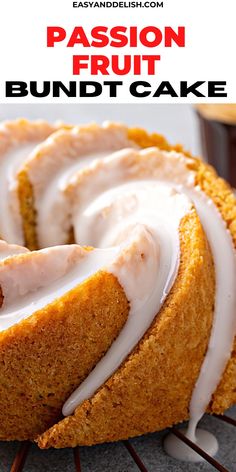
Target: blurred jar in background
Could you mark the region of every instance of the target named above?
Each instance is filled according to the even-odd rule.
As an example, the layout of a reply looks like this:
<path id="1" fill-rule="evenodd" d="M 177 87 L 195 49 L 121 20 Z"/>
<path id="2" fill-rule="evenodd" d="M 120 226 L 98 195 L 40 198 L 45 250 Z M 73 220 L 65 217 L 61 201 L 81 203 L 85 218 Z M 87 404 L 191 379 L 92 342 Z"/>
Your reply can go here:
<path id="1" fill-rule="evenodd" d="M 200 104 L 195 107 L 199 119 L 200 127 L 201 141 L 203 156 L 207 162 L 215 167 L 219 175 L 226 179 L 234 187 L 236 187 L 236 104 Z"/>

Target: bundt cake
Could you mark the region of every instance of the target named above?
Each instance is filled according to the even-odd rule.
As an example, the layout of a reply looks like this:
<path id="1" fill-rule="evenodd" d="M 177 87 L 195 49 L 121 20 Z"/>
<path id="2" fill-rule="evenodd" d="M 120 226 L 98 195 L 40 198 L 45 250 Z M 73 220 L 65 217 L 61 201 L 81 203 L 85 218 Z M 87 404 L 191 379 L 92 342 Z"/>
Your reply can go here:
<path id="1" fill-rule="evenodd" d="M 86 445 L 118 440 L 162 429 L 190 418 L 190 430 L 194 434 L 196 425 L 204 412 L 222 413 L 236 401 L 236 292 L 236 200 L 230 186 L 215 174 L 215 170 L 178 146 L 170 146 L 163 137 L 114 123 L 60 128 L 40 122 L 19 121 L 2 124 L 0 135 L 1 218 L 0 223 L 0 396 L 0 440 L 35 440 L 41 448 Z"/>

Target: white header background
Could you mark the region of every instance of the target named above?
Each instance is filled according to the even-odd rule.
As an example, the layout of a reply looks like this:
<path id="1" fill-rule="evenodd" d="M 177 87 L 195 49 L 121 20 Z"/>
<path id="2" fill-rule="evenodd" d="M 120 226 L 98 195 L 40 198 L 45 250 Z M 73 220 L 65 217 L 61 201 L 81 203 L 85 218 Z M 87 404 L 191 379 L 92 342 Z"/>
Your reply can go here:
<path id="1" fill-rule="evenodd" d="M 0 27 L 0 103 L 73 103 L 78 102 L 89 103 L 93 102 L 110 103 L 168 103 L 211 102 L 236 102 L 236 71 L 235 60 L 236 40 L 235 17 L 235 0 L 222 1 L 218 0 L 163 0 L 164 8 L 73 8 L 73 0 L 1 0 Z M 147 26 L 155 26 L 163 30 L 164 26 L 170 26 L 176 31 L 178 26 L 186 26 L 186 48 L 180 48 L 175 45 L 170 48 L 147 48 L 143 47 L 133 48 L 86 48 L 77 45 L 73 48 L 66 48 L 66 41 L 56 44 L 54 48 L 46 48 L 46 26 L 60 26 L 66 29 L 68 33 L 67 42 L 74 26 L 83 26 L 88 36 L 92 27 L 99 26 L 137 26 L 141 28 Z M 157 65 L 156 76 L 117 76 L 90 76 L 88 71 L 84 71 L 80 76 L 72 76 L 72 56 L 76 54 L 130 54 L 161 54 L 161 59 Z M 39 85 L 44 81 L 54 81 L 61 81 L 67 86 L 69 81 L 91 80 L 95 81 L 118 80 L 124 82 L 124 86 L 118 88 L 119 92 L 118 99 L 110 98 L 106 86 L 102 95 L 95 98 L 68 98 L 64 94 L 59 98 L 48 97 L 42 98 L 35 98 L 30 95 L 23 98 L 5 98 L 5 81 L 37 81 Z M 162 81 L 169 80 L 178 94 L 179 82 L 187 80 L 190 84 L 199 80 L 206 81 L 227 81 L 227 98 L 210 99 L 200 98 L 190 95 L 186 98 L 174 98 L 164 95 L 158 98 L 148 97 L 140 99 L 132 97 L 129 93 L 129 83 L 139 80 L 145 80 L 152 84 L 152 93 Z"/>

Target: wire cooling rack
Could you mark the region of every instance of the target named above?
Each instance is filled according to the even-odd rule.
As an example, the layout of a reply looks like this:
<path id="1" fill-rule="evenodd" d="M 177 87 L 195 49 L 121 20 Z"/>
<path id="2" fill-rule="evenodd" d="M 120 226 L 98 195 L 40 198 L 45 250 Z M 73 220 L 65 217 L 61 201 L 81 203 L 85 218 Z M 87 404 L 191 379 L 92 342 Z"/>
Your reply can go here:
<path id="1" fill-rule="evenodd" d="M 201 425 L 216 434 L 220 445 L 220 451 L 216 458 L 210 456 L 184 436 L 179 428 L 172 427 L 170 431 L 198 453 L 206 461 L 193 464 L 176 461 L 166 456 L 161 447 L 162 439 L 168 432 L 155 433 L 127 441 L 88 448 L 80 447 L 72 449 L 41 451 L 29 442 L 15 443 L 0 443 L 0 472 L 7 472 L 113 472 L 167 472 L 171 471 L 178 472 L 212 471 L 217 470 L 221 472 L 236 472 L 236 429 L 236 409 L 232 408 L 226 415 L 220 416 L 215 415 L 211 416 L 205 415 Z"/>

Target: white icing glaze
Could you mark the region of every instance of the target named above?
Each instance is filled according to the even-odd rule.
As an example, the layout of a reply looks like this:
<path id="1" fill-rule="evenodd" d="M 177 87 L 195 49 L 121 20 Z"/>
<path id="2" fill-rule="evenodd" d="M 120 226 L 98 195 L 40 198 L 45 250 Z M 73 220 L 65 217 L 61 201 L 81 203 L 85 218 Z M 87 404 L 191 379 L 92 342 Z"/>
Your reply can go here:
<path id="1" fill-rule="evenodd" d="M 11 256 L 28 252 L 30 251 L 24 247 L 12 244 L 8 244 L 8 243 L 2 240 L 0 240 L 0 262 L 5 259 Z"/>
<path id="2" fill-rule="evenodd" d="M 79 162 L 71 162 L 64 164 L 52 178 L 51 182 L 47 186 L 44 192 L 36 199 L 37 217 L 37 231 L 39 246 L 42 247 L 48 247 L 57 244 L 62 244 L 66 242 L 71 227 L 70 210 L 65 194 L 65 190 L 70 181 L 79 170 L 86 167 L 92 162 L 97 159 L 104 157 L 108 153 L 98 153 L 96 154 L 89 154 L 84 156 L 80 156 Z"/>
<path id="3" fill-rule="evenodd" d="M 69 130 L 60 131 L 54 134 L 53 140 L 50 136 L 38 149 L 36 153 L 32 156 L 31 162 L 27 162 L 27 171 L 30 181 L 33 186 L 35 205 L 37 212 L 37 230 L 39 246 L 43 248 L 48 246 L 67 243 L 68 239 L 68 235 L 71 228 L 71 222 L 70 218 L 71 212 L 70 206 L 66 194 L 66 188 L 69 184 L 70 180 L 75 178 L 77 171 L 88 166 L 93 161 L 104 156 L 108 155 L 117 150 L 126 147 L 139 148 L 136 144 L 129 140 L 127 134 L 127 128 L 122 125 L 109 123 L 105 123 L 101 126 L 94 124 L 83 127 L 75 127 Z"/>
<path id="4" fill-rule="evenodd" d="M 179 255 L 178 227 L 181 219 L 191 208 L 189 199 L 193 201 L 199 215 L 213 253 L 216 276 L 216 291 L 215 312 L 209 346 L 193 394 L 190 406 L 190 424 L 187 436 L 196 442 L 195 431 L 196 425 L 206 408 L 219 382 L 231 352 L 235 332 L 236 282 L 236 257 L 231 237 L 222 218 L 211 200 L 194 186 L 194 173 L 187 168 L 188 158 L 175 153 L 167 153 L 152 149 L 138 152 L 132 149 L 120 151 L 94 163 L 92 154 L 86 153 L 85 165 L 92 162 L 85 170 L 81 170 L 74 176 L 76 160 L 60 167 L 60 172 L 49 181 L 54 183 L 45 194 L 44 180 L 35 183 L 36 196 L 40 194 L 41 202 L 46 195 L 51 209 L 63 210 L 61 194 L 67 192 L 67 204 L 73 214 L 73 221 L 76 240 L 83 244 L 101 247 L 89 253 L 76 246 L 66 246 L 62 248 L 52 248 L 32 254 L 24 254 L 18 258 L 9 258 L 0 264 L 0 282 L 4 296 L 4 305 L 0 312 L 0 329 L 5 329 L 50 303 L 81 283 L 98 270 L 105 268 L 118 278 L 130 302 L 130 314 L 117 339 L 92 372 L 66 402 L 63 409 L 65 415 L 71 414 L 77 405 L 91 396 L 112 374 L 131 351 L 148 328 L 172 286 L 178 269 Z M 54 238 L 63 225 L 59 217 L 49 239 L 55 244 Z M 40 227 L 47 220 L 45 231 L 52 222 L 45 212 Z M 62 177 L 61 171 L 66 169 L 66 176 Z M 111 149 L 108 139 L 106 152 Z M 222 272 L 222 266 L 227 267 L 227 271 Z M 40 199 L 38 199 L 38 210 L 40 211 Z M 140 316 L 145 310 L 145 317 Z"/>
<path id="5" fill-rule="evenodd" d="M 103 247 L 120 240 L 120 234 L 125 231 L 124 220 L 128 213 L 128 227 L 134 225 L 137 194 L 136 189 L 129 199 L 125 193 L 125 186 L 118 186 L 123 181 L 136 179 L 133 188 L 138 189 L 137 177 L 164 180 L 165 185 L 170 185 L 190 197 L 195 204 L 211 247 L 214 259 L 216 275 L 216 304 L 212 331 L 208 350 L 191 400 L 189 437 L 195 441 L 194 433 L 197 423 L 203 414 L 220 380 L 231 352 L 235 331 L 235 314 L 236 300 L 234 288 L 236 284 L 236 259 L 232 239 L 221 216 L 211 200 L 193 184 L 193 173 L 186 168 L 186 160 L 174 153 L 167 154 L 152 150 L 140 151 L 139 155 L 145 159 L 145 170 L 142 166 L 142 162 L 137 165 L 136 154 L 134 150 L 120 152 L 92 166 L 90 172 L 80 176 L 79 185 L 74 193 L 81 203 L 79 207 L 75 206 L 74 217 L 75 235 L 82 243 L 95 244 L 99 243 Z M 95 368 L 67 401 L 63 408 L 63 415 L 71 414 L 76 406 L 91 396 L 119 366 L 123 360 L 135 345 L 138 340 L 128 343 L 133 330 L 129 326 L 130 317 L 118 338 Z M 112 268 L 125 290 L 132 307 L 135 303 L 139 293 L 140 287 L 136 286 L 136 291 L 129 290 L 130 280 L 128 270 L 121 276 L 118 269 Z M 151 198 L 147 196 L 146 205 L 146 214 L 149 215 Z M 222 266 L 227 263 L 227 275 L 222 275 Z M 224 334 L 222 343 L 220 336 L 223 330 Z M 227 315 L 227 327 L 223 326 Z M 149 181 L 148 192 L 153 183 Z M 171 167 L 171 174 L 170 181 L 168 171 Z M 172 218 L 168 214 L 168 225 Z M 157 312 L 161 305 L 156 304 Z M 143 214 L 144 221 L 149 218 Z M 206 366 L 210 375 L 206 375 Z M 112 212 L 116 211 L 114 218 Z M 95 234 L 92 228 L 96 228 Z"/>
<path id="6" fill-rule="evenodd" d="M 51 248 L 31 253 L 24 254 L 19 258 L 8 259 L 0 264 L 0 284 L 4 297 L 3 305 L 0 311 L 0 331 L 4 330 L 24 319 L 53 302 L 80 284 L 86 279 L 101 269 L 103 265 L 110 264 L 117 254 L 117 249 L 115 248 L 100 250 L 86 251 L 78 245 L 67 245 Z"/>
<path id="7" fill-rule="evenodd" d="M 28 157 L 35 147 L 38 142 L 24 143 L 20 144 L 16 142 L 7 152 L 0 157 L 0 212 L 1 216 L 0 221 L 0 234 L 2 238 L 6 239 L 9 243 L 13 243 L 23 245 L 24 241 L 21 223 L 21 219 L 20 214 L 16 188 L 17 188 L 16 175 L 21 165 Z"/>
<path id="8" fill-rule="evenodd" d="M 166 436 L 163 444 L 165 452 L 170 456 L 176 459 L 184 461 L 195 462 L 205 461 L 203 458 L 187 445 L 172 433 L 171 433 Z M 207 431 L 198 428 L 196 432 L 195 444 L 198 446 L 211 456 L 215 456 L 218 450 L 218 442 L 214 435 Z M 182 429 L 181 432 L 186 435 L 188 430 Z"/>
<path id="9" fill-rule="evenodd" d="M 211 248 L 215 267 L 216 287 L 215 302 L 214 319 L 207 351 L 192 396 L 190 404 L 190 419 L 188 431 L 188 438 L 195 442 L 195 432 L 198 422 L 206 410 L 211 398 L 219 383 L 231 353 L 236 329 L 236 318 L 235 314 L 236 304 L 236 256 L 230 232 L 226 229 L 226 225 L 212 201 L 206 198 L 204 194 L 197 189 L 187 193 L 192 197 Z M 226 270 L 222 270 L 225 266 Z"/>
<path id="10" fill-rule="evenodd" d="M 111 247 L 118 244 L 125 245 L 118 258 L 106 269 L 115 275 L 124 289 L 127 297 L 130 302 L 130 311 L 127 322 L 108 351 L 82 384 L 71 396 L 63 407 L 63 414 L 68 415 L 72 413 L 77 405 L 92 395 L 108 378 L 116 370 L 146 332 L 164 301 L 172 286 L 178 271 L 179 261 L 179 238 L 178 229 L 182 217 L 191 210 L 191 204 L 187 198 L 168 187 L 159 183 L 147 181 L 142 181 L 124 185 L 105 193 L 87 207 L 85 211 L 78 212 L 74 226 L 78 229 L 83 244 L 86 239 L 91 244 L 101 247 Z M 91 228 L 97 228 L 96 232 L 91 232 Z"/>

